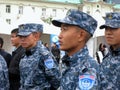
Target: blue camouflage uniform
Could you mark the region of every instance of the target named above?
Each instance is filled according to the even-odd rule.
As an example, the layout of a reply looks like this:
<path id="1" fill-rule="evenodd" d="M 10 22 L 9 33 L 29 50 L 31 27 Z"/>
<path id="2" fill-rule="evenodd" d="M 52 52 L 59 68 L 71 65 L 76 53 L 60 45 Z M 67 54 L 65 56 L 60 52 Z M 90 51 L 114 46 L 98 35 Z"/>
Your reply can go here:
<path id="1" fill-rule="evenodd" d="M 20 90 L 50 90 L 50 88 L 51 86 L 55 88 L 56 90 L 59 86 L 60 82 L 60 74 L 58 65 L 56 61 L 48 50 L 46 49 L 45 48 L 41 43 L 41 41 L 38 41 L 36 46 L 32 48 L 28 51 L 26 51 L 26 53 L 22 59 L 21 59 L 20 63 L 19 67 L 20 65 L 20 69 L 21 85 Z M 24 30 L 20 27 L 18 35 L 23 35 L 24 37 L 26 33 L 27 36 L 28 32 L 26 31 L 37 32 L 33 30 L 41 29 L 42 31 L 42 25 L 38 24 L 26 24 L 22 26 L 25 28 L 23 28 Z"/>
<path id="2" fill-rule="evenodd" d="M 96 90 L 98 89 L 97 85 L 98 87 L 98 82 L 97 80 L 98 74 L 97 70 L 98 72 L 98 65 L 95 60 L 91 57 L 89 55 L 87 47 L 86 46 L 78 52 L 73 55 L 69 57 L 67 55 L 62 58 L 62 61 L 64 65 L 64 68 L 62 72 L 61 86 L 61 90 L 89 90 L 89 88 L 91 88 L 90 90 Z"/>
<path id="3" fill-rule="evenodd" d="M 63 90 L 98 90 L 98 72 L 99 70 L 98 63 L 90 56 L 86 45 L 84 47 L 77 52 L 72 55 L 73 56 L 69 56 L 66 54 L 62 59 L 62 67 L 63 67 L 62 71 L 62 75 L 60 89 Z M 62 22 L 64 24 L 74 25 L 78 26 L 83 29 L 85 30 L 92 36 L 97 26 L 97 21 L 94 19 L 89 15 L 78 10 L 70 9 L 72 10 L 69 10 L 65 18 L 60 20 L 54 20 L 53 19 L 52 24 L 59 27 L 61 27 Z"/>
<path id="4" fill-rule="evenodd" d="M 101 79 L 100 86 L 100 90 L 120 90 L 120 47 L 115 50 L 112 49 L 112 46 L 110 46 L 108 54 L 103 58 L 103 61 L 100 66 L 100 81 Z M 113 13 L 107 13 L 106 15 L 105 22 L 106 20 L 105 24 L 100 26 L 100 30 L 101 29 L 108 27 L 115 28 L 120 28 L 120 13 L 115 12 Z"/>
<path id="5" fill-rule="evenodd" d="M 3 57 L 0 55 L 0 90 L 9 90 L 9 83 L 8 72 L 7 65 Z"/>

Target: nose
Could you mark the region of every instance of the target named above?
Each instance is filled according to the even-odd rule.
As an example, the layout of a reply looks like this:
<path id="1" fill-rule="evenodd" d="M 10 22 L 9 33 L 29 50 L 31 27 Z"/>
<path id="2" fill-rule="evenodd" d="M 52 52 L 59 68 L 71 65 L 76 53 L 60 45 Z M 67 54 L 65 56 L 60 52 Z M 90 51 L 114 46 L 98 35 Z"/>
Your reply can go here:
<path id="1" fill-rule="evenodd" d="M 63 38 L 62 37 L 62 32 L 60 32 L 58 36 L 59 39 Z"/>

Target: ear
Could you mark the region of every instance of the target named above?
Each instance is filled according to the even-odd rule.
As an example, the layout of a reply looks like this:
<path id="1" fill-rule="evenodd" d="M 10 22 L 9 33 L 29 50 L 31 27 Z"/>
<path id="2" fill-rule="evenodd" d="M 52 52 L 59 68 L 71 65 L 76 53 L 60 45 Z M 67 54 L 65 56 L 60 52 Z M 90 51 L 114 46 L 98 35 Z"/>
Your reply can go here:
<path id="1" fill-rule="evenodd" d="M 78 37 L 79 39 L 78 38 L 79 42 L 80 42 L 84 40 L 85 36 L 85 31 L 84 30 L 80 30 L 79 33 Z"/>
<path id="2" fill-rule="evenodd" d="M 38 40 L 38 34 L 36 32 L 32 35 L 34 35 L 34 39 L 37 40 Z"/>

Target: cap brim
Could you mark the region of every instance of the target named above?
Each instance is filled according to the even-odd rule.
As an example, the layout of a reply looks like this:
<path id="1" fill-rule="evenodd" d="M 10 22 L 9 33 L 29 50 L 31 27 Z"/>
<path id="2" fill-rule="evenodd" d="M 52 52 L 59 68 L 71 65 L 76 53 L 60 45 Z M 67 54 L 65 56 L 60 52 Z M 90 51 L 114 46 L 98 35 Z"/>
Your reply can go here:
<path id="1" fill-rule="evenodd" d="M 61 24 L 64 24 L 62 23 L 67 24 L 75 25 L 71 23 L 70 22 L 63 19 L 64 20 L 53 20 L 52 23 L 54 26 L 61 27 Z"/>
<path id="2" fill-rule="evenodd" d="M 105 25 L 102 25 L 98 28 L 103 29 L 108 27 L 113 28 L 119 28 L 119 27 L 111 25 L 103 24 Z"/>
<path id="3" fill-rule="evenodd" d="M 16 35 L 20 36 L 27 36 L 31 34 L 33 32 L 21 32 Z"/>
<path id="4" fill-rule="evenodd" d="M 54 26 L 61 27 L 61 25 L 63 22 L 59 20 L 53 20 L 52 23 Z"/>
<path id="5" fill-rule="evenodd" d="M 106 25 L 102 25 L 101 24 L 100 29 L 103 29 L 109 26 Z"/>

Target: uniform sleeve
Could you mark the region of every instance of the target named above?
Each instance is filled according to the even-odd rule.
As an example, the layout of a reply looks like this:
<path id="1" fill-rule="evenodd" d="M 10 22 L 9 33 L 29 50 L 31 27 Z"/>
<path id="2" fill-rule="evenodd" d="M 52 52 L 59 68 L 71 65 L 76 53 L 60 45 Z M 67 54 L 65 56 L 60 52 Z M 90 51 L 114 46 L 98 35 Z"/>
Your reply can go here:
<path id="1" fill-rule="evenodd" d="M 7 65 L 4 59 L 0 56 L 0 90 L 9 90 L 9 85 L 8 72 Z"/>
<path id="2" fill-rule="evenodd" d="M 80 77 L 79 78 L 80 82 L 81 82 L 79 87 L 84 88 L 82 87 L 91 88 L 90 90 L 98 90 L 99 86 L 99 66 L 97 62 L 96 64 L 96 61 L 90 58 L 89 59 L 83 62 L 82 64 Z M 85 85 L 84 80 L 86 80 L 86 78 L 89 82 L 90 86 L 88 87 Z"/>
<path id="3" fill-rule="evenodd" d="M 51 87 L 52 87 L 56 89 L 59 87 L 60 83 L 60 72 L 58 63 L 55 61 L 57 60 L 55 60 L 50 56 L 45 56 L 43 59 L 43 63 L 45 76 L 48 82 L 50 83 Z"/>

